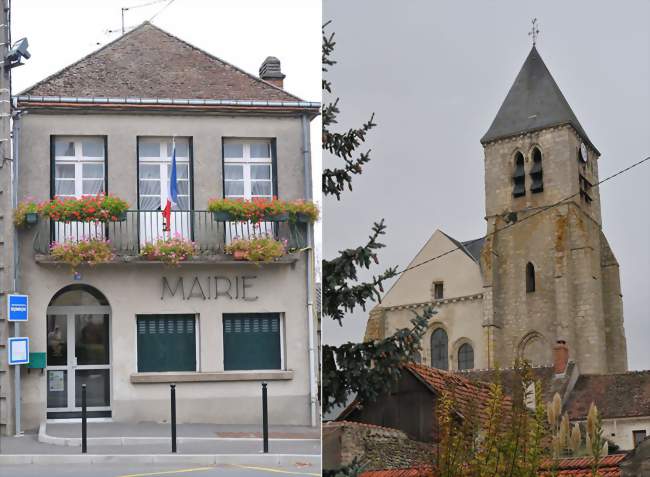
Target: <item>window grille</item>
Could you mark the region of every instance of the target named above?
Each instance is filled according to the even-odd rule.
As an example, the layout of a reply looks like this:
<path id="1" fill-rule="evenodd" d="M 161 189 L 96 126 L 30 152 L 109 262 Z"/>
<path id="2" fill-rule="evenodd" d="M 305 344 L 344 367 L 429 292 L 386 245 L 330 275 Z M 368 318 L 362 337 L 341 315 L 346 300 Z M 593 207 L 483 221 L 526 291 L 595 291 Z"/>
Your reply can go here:
<path id="1" fill-rule="evenodd" d="M 532 153 L 533 165 L 530 172 L 531 180 L 531 192 L 538 193 L 543 191 L 543 179 L 542 156 L 540 151 L 538 148 L 534 148 Z"/>
<path id="2" fill-rule="evenodd" d="M 518 151 L 515 157 L 515 171 L 513 177 L 513 196 L 516 197 L 525 196 L 525 180 L 524 159 L 523 155 Z"/>

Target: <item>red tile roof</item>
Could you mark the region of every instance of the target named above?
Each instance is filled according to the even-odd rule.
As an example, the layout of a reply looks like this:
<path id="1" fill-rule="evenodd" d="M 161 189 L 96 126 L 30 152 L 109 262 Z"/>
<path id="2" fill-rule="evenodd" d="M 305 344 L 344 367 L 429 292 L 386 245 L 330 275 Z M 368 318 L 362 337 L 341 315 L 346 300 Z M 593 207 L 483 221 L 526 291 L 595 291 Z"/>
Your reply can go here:
<path id="1" fill-rule="evenodd" d="M 579 458 L 573 458 L 563 459 L 559 461 L 558 466 L 559 471 L 558 476 L 561 477 L 591 477 L 591 466 L 594 459 L 587 457 L 581 457 Z M 620 477 L 621 474 L 619 466 L 621 462 L 626 456 L 626 454 L 615 454 L 601 458 L 598 476 L 603 477 Z M 552 468 L 552 461 L 549 460 L 542 463 L 540 467 L 541 471 L 539 474 L 540 477 L 549 477 L 552 475 L 550 471 Z"/>
<path id="2" fill-rule="evenodd" d="M 393 469 L 380 470 L 368 471 L 361 473 L 360 477 L 435 477 L 430 468 L 423 467 L 419 468 Z"/>
<path id="3" fill-rule="evenodd" d="M 172 35 L 149 23 L 145 23 L 71 65 L 41 81 L 20 94 L 35 96 L 146 98 L 242 100 L 269 101 L 301 101 L 300 99 Z"/>
<path id="4" fill-rule="evenodd" d="M 463 415 L 470 415 L 475 408 L 484 418 L 488 410 L 488 406 L 490 398 L 490 385 L 486 383 L 478 381 L 471 381 L 459 374 L 442 370 L 419 364 L 408 364 L 407 368 L 439 394 L 446 392 L 453 393 L 458 404 L 457 412 Z M 513 403 L 509 396 L 504 396 L 502 400 L 502 405 L 505 412 L 509 412 Z"/>
<path id="5" fill-rule="evenodd" d="M 590 477 L 592 458 L 573 458 L 560 460 L 558 464 L 558 477 Z M 392 469 L 368 471 L 361 474 L 361 477 L 435 477 L 431 469 L 427 467 L 421 467 L 417 468 Z M 620 462 L 627 456 L 624 454 L 617 454 L 604 457 L 601 461 L 599 471 L 599 477 L 620 477 L 621 473 L 619 468 Z M 539 477 L 550 477 L 551 461 L 545 461 L 540 468 Z"/>
<path id="6" fill-rule="evenodd" d="M 602 419 L 612 418 L 650 416 L 650 371 L 636 371 L 624 373 L 597 375 L 582 375 L 576 383 L 565 404 L 565 408 L 572 420 L 586 419 L 590 405 L 593 401 L 597 406 Z M 620 398 L 625 395 L 625 399 Z"/>

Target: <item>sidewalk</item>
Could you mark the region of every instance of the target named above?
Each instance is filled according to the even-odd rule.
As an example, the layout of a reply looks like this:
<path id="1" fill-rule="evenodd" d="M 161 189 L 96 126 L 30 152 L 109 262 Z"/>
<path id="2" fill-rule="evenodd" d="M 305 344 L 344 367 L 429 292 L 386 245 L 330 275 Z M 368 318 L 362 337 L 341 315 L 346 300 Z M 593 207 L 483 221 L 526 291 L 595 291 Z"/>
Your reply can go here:
<path id="1" fill-rule="evenodd" d="M 280 426 L 269 426 L 269 454 L 262 454 L 261 428 L 257 426 L 216 425 L 208 424 L 185 424 L 177 426 L 177 454 L 171 454 L 170 425 L 148 422 L 133 424 L 88 422 L 88 454 L 81 455 L 81 423 L 51 424 L 42 424 L 39 430 L 33 430 L 20 437 L 0 437 L 0 464 L 61 462 L 80 463 L 96 462 L 165 463 L 177 462 L 207 464 L 227 464 L 245 462 L 256 462 L 260 464 L 305 465 L 319 465 L 321 452 L 320 429 L 308 427 Z"/>
<path id="2" fill-rule="evenodd" d="M 119 441 L 139 443 L 136 441 L 155 443 L 160 440 L 168 443 L 171 435 L 170 423 L 141 422 L 136 423 L 105 422 L 88 422 L 88 439 L 102 439 L 103 444 L 120 445 Z M 262 440 L 262 427 L 258 425 L 183 424 L 177 424 L 177 436 L 178 440 L 185 439 L 198 440 L 207 442 L 229 440 Z M 80 445 L 81 429 L 81 423 L 43 423 L 39 431 L 42 442 L 63 445 Z M 320 440 L 320 429 L 306 426 L 269 426 L 269 440 Z"/>

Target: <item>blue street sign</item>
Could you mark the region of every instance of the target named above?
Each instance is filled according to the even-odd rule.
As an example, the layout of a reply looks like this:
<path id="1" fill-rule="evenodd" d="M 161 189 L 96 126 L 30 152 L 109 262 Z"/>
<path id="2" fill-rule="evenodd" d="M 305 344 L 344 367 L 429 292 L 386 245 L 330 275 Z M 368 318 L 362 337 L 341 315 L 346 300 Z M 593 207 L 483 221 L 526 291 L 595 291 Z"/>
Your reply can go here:
<path id="1" fill-rule="evenodd" d="M 8 311 L 7 313 L 8 321 L 28 321 L 28 295 L 13 294 L 9 294 L 8 297 Z"/>
<path id="2" fill-rule="evenodd" d="M 8 355 L 9 365 L 29 364 L 29 337 L 12 337 L 8 339 L 8 346 L 9 350 Z"/>

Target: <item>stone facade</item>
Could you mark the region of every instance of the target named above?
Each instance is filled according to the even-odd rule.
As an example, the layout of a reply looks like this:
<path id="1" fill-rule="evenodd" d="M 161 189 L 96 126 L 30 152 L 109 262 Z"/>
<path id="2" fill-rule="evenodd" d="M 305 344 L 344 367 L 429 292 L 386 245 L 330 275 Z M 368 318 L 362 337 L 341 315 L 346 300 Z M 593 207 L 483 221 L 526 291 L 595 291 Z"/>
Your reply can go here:
<path id="1" fill-rule="evenodd" d="M 413 311 L 421 310 L 426 304 L 434 304 L 438 313 L 431 321 L 431 332 L 440 327 L 448 333 L 449 369 L 458 369 L 458 347 L 464 343 L 472 344 L 475 368 L 510 367 L 517 357 L 524 357 L 538 365 L 551 364 L 553 344 L 561 340 L 568 345 L 571 357 L 584 373 L 619 373 L 627 370 L 627 354 L 618 263 L 602 231 L 600 195 L 597 185 L 599 152 L 587 137 L 534 47 L 484 139 L 486 238 L 479 241 L 459 242 L 437 230 L 410 264 L 426 263 L 402 275 L 370 315 L 365 339 L 379 339 L 409 325 Z M 431 356 L 430 333 L 426 334 L 422 348 L 421 361 L 428 364 Z M 444 283 L 444 300 L 434 298 L 431 286 L 436 282 Z M 523 175 L 523 187 L 515 192 L 516 172 Z M 541 167 L 543 188 L 532 187 Z M 523 158 L 523 170 L 516 164 Z M 536 164 L 533 154 L 540 154 Z"/>
<path id="2" fill-rule="evenodd" d="M 550 363 L 552 345 L 558 340 L 566 341 L 574 359 L 585 373 L 621 372 L 627 370 L 627 363 L 617 263 L 602 233 L 599 195 L 596 188 L 591 189 L 592 202 L 588 203 L 580 195 L 578 178 L 581 171 L 593 185 L 598 182 L 597 151 L 589 147 L 589 161 L 583 166 L 578 156 L 580 139 L 570 125 L 547 129 L 488 144 L 485 148 L 485 179 L 488 234 L 499 230 L 484 247 L 481 263 L 486 287 L 492 289 L 493 303 L 486 307 L 485 326 L 490 327 L 496 337 L 495 364 L 510 365 L 517 356 L 525 357 L 538 364 Z M 527 181 L 532 166 L 531 154 L 536 147 L 542 154 L 544 192 L 531 193 L 527 182 L 525 195 L 515 198 L 512 193 L 515 153 L 524 154 Z M 535 292 L 526 292 L 526 267 L 529 262 L 535 267 Z M 561 205 L 543 210 L 561 201 Z"/>

